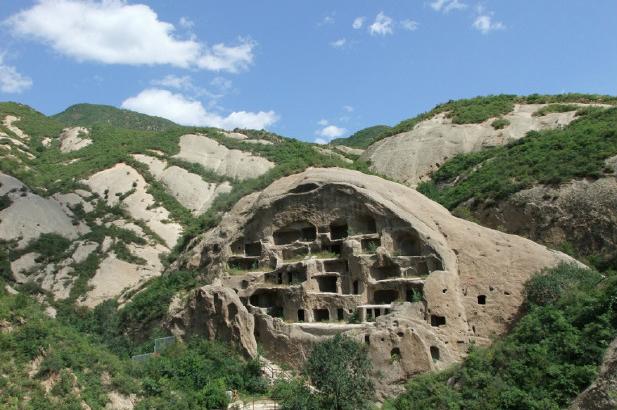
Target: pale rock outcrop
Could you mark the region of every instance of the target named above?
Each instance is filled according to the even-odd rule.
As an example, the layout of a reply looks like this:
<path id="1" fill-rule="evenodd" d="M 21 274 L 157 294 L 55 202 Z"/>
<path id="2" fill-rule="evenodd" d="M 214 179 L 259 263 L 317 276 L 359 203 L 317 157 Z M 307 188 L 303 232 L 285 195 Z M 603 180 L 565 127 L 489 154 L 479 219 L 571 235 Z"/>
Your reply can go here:
<path id="1" fill-rule="evenodd" d="M 76 193 L 71 192 L 66 194 L 58 193 L 55 194 L 51 197 L 55 200 L 62 206 L 66 213 L 72 213 L 72 208 L 81 205 L 86 213 L 92 212 L 94 210 L 94 206 L 90 203 L 85 200 L 81 196 Z"/>
<path id="2" fill-rule="evenodd" d="M 188 134 L 180 137 L 180 152 L 174 157 L 187 161 L 199 164 L 221 175 L 240 180 L 257 177 L 265 173 L 276 165 L 266 159 L 241 150 L 229 149 L 216 141 L 203 135 Z"/>
<path id="3" fill-rule="evenodd" d="M 175 267 L 199 270 L 212 279 L 221 278 L 223 285 L 235 291 L 255 320 L 255 338 L 269 358 L 299 366 L 315 343 L 338 333 L 345 333 L 369 345 L 369 355 L 375 366 L 374 379 L 381 397 L 401 391 L 404 380 L 416 374 L 446 367 L 463 359 L 472 343 L 485 345 L 508 329 L 522 306 L 524 283 L 537 271 L 563 263 L 576 263 L 574 259 L 523 238 L 492 230 L 452 216 L 446 209 L 409 187 L 348 169 L 313 169 L 278 180 L 261 192 L 243 197 L 223 219 L 218 226 L 194 239 Z M 214 326 L 215 312 L 205 306 L 212 318 L 196 327 Z"/>
<path id="4" fill-rule="evenodd" d="M 223 132 L 224 135 L 229 138 L 237 140 L 247 140 L 248 138 L 249 137 L 244 134 L 236 132 Z"/>
<path id="5" fill-rule="evenodd" d="M 195 335 L 203 336 L 211 340 L 219 340 L 233 344 L 241 349 L 246 356 L 253 357 L 257 356 L 257 346 L 254 334 L 254 318 L 247 310 L 233 289 L 221 286 L 210 285 L 194 290 L 190 296 L 185 304 L 177 306 L 169 312 L 169 319 L 166 325 L 172 333 L 178 337 L 186 338 Z"/>
<path id="6" fill-rule="evenodd" d="M 95 242 L 89 242 L 87 241 L 83 242 L 79 241 L 71 257 L 72 261 L 79 264 L 85 261 L 89 256 L 93 252 L 99 248 L 99 244 Z"/>
<path id="7" fill-rule="evenodd" d="M 541 116 L 532 115 L 546 104 L 517 104 L 512 112 L 502 117 L 511 123 L 499 131 L 492 127 L 493 118 L 479 124 L 453 124 L 447 113 L 441 113 L 429 119 L 421 121 L 410 131 L 382 139 L 369 147 L 361 158 L 369 162 L 373 171 L 408 185 L 413 186 L 429 177 L 430 173 L 436 170 L 448 159 L 458 154 L 477 151 L 487 147 L 502 145 L 525 136 L 528 131 L 551 129 L 566 125 L 575 119 L 575 111 L 560 113 L 551 113 Z"/>
<path id="8" fill-rule="evenodd" d="M 14 279 L 19 283 L 25 283 L 28 279 L 28 274 L 32 272 L 36 268 L 39 266 L 38 262 L 36 261 L 39 256 L 39 254 L 35 252 L 30 252 L 11 262 L 11 270 L 13 274 Z"/>
<path id="9" fill-rule="evenodd" d="M 356 148 L 349 147 L 344 145 L 335 145 L 334 148 L 339 151 L 345 154 L 358 155 L 362 155 L 365 151 L 364 149 Z"/>
<path id="10" fill-rule="evenodd" d="M 21 130 L 21 129 L 14 125 L 14 123 L 19 121 L 21 119 L 12 115 L 7 115 L 3 120 L 3 125 L 17 136 L 23 140 L 28 140 L 30 139 L 29 135 L 28 135 Z"/>
<path id="11" fill-rule="evenodd" d="M 87 283 L 92 288 L 79 303 L 89 307 L 94 307 L 104 301 L 123 294 L 127 290 L 134 289 L 147 280 L 160 275 L 163 269 L 162 265 L 158 259 L 158 255 L 164 251 L 159 248 L 144 247 L 140 248 L 132 245 L 128 248 L 137 256 L 142 257 L 148 261 L 146 265 L 139 265 L 131 263 L 118 259 L 113 252 L 103 259 L 93 278 Z"/>
<path id="12" fill-rule="evenodd" d="M 321 154 L 327 156 L 333 157 L 340 160 L 351 164 L 354 162 L 350 159 L 339 153 L 327 148 L 317 147 L 319 146 L 314 146 L 314 149 Z"/>
<path id="13" fill-rule="evenodd" d="M 182 231 L 182 227 L 177 223 L 169 221 L 170 213 L 162 206 L 155 207 L 154 198 L 146 192 L 148 186 L 145 180 L 135 169 L 124 163 L 120 163 L 110 168 L 96 173 L 83 182 L 88 185 L 91 189 L 105 199 L 108 204 L 113 206 L 119 203 L 121 195 L 131 193 L 121 202 L 128 212 L 135 220 L 142 220 L 157 234 L 163 239 L 169 248 L 175 245 Z"/>
<path id="14" fill-rule="evenodd" d="M 23 247 L 30 241 L 37 238 L 43 233 L 55 233 L 70 239 L 76 239 L 79 235 L 89 231 L 86 225 L 80 223 L 75 226 L 72 222 L 72 214 L 66 213 L 58 202 L 44 198 L 23 189 L 24 185 L 10 176 L 0 173 L 0 181 L 2 185 L 0 192 L 6 192 L 10 187 L 9 196 L 12 201 L 11 205 L 0 212 L 0 239 L 7 240 L 18 240 L 18 246 Z M 10 193 L 10 191 L 20 186 L 17 192 Z"/>
<path id="15" fill-rule="evenodd" d="M 86 137 L 89 135 L 89 130 L 84 127 L 72 127 L 68 128 L 65 128 L 60 135 L 59 139 L 60 143 L 60 149 L 62 153 L 67 153 L 79 150 L 84 148 L 92 143 L 91 139 Z"/>
<path id="16" fill-rule="evenodd" d="M 596 380 L 584 391 L 578 396 L 569 408 L 571 410 L 613 410 L 617 408 L 617 338 L 610 345 L 607 350 L 600 368 L 600 372 Z"/>
<path id="17" fill-rule="evenodd" d="M 166 189 L 185 207 L 191 211 L 194 215 L 199 215 L 207 211 L 214 200 L 219 194 L 230 192 L 232 187 L 227 181 L 220 184 L 206 182 L 200 176 L 177 166 L 168 167 L 167 162 L 154 157 L 140 154 L 136 154 L 132 156 L 138 161 L 147 165 L 154 177 L 165 185 Z"/>

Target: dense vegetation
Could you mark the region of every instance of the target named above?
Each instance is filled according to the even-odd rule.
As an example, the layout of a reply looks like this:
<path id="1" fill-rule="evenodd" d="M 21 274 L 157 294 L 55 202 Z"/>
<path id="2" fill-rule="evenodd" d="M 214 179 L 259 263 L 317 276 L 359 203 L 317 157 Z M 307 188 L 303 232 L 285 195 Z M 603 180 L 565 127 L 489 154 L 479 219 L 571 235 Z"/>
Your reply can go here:
<path id="1" fill-rule="evenodd" d="M 332 338 L 317 344 L 311 353 L 305 365 L 303 374 L 316 390 L 312 390 L 307 387 L 307 381 L 300 379 L 279 382 L 272 395 L 281 401 L 283 410 L 310 410 L 314 409 L 349 410 L 358 410 L 371 408 L 371 401 L 373 397 L 373 386 L 369 376 L 372 366 L 368 358 L 366 346 L 346 336 L 337 335 Z"/>
<path id="2" fill-rule="evenodd" d="M 376 137 L 390 129 L 390 127 L 385 125 L 378 125 L 363 129 L 346 138 L 340 138 L 332 140 L 330 144 L 337 145 L 343 145 L 355 148 L 365 149 L 374 142 Z"/>
<path id="3" fill-rule="evenodd" d="M 225 390 L 235 390 L 244 395 L 260 394 L 267 390 L 256 361 L 246 361 L 228 347 L 218 343 L 198 340 L 170 348 L 161 355 L 141 363 L 130 361 L 130 351 L 119 349 L 118 340 L 105 331 L 122 319 L 104 305 L 84 317 L 68 317 L 52 320 L 44 313 L 40 304 L 26 294 L 10 295 L 4 289 L 4 284 L 0 279 L 0 407 L 32 409 L 48 408 L 59 409 L 80 409 L 82 401 L 94 409 L 103 409 L 108 400 L 108 393 L 115 392 L 125 395 L 136 394 L 141 400 L 137 409 L 163 409 L 220 408 L 227 403 Z M 142 344 L 133 348 L 137 353 L 152 351 L 152 345 Z M 43 387 L 44 383 L 52 386 L 47 394 Z"/>
<path id="4" fill-rule="evenodd" d="M 482 200 L 497 200 L 505 198 L 514 193 L 537 184 L 557 184 L 577 178 L 598 178 L 604 174 L 604 163 L 606 159 L 617 154 L 617 107 L 605 110 L 592 110 L 563 129 L 529 132 L 526 137 L 504 146 L 478 152 L 459 155 L 445 163 L 432 177 L 432 181 L 421 184 L 418 190 L 433 199 L 451 209 L 471 198 Z"/>
<path id="5" fill-rule="evenodd" d="M 165 131 L 177 127 L 178 125 L 164 118 L 147 115 L 127 110 L 105 105 L 89 104 L 77 104 L 70 107 L 64 111 L 53 116 L 54 119 L 67 126 L 78 126 L 91 127 L 97 125 L 105 125 L 117 128 L 121 128 L 150 131 Z"/>
<path id="6" fill-rule="evenodd" d="M 598 273 L 574 266 L 562 265 L 537 276 L 527 284 L 526 313 L 507 336 L 497 341 L 489 348 L 473 348 L 463 364 L 443 372 L 423 375 L 413 379 L 407 386 L 408 391 L 386 406 L 393 409 L 535 409 L 542 410 L 563 408 L 594 379 L 604 351 L 617 334 L 617 278 L 614 274 L 604 277 Z"/>

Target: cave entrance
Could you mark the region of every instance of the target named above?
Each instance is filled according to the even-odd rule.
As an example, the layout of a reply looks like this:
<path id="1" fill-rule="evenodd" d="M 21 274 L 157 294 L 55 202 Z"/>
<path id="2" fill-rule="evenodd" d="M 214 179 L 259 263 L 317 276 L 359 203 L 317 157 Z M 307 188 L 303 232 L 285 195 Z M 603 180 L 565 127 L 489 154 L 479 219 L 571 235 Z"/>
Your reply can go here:
<path id="1" fill-rule="evenodd" d="M 400 231 L 393 234 L 393 246 L 395 254 L 401 256 L 419 256 L 421 253 L 421 242 L 418 234 L 414 230 L 413 232 L 407 231 Z"/>
<path id="2" fill-rule="evenodd" d="M 352 285 L 353 289 L 353 294 L 357 295 L 360 294 L 359 287 L 359 282 L 358 280 L 354 280 Z"/>
<path id="3" fill-rule="evenodd" d="M 297 241 L 307 242 L 311 242 L 315 240 L 317 236 L 317 228 L 313 225 L 305 221 L 301 222 L 296 222 L 288 225 L 274 232 L 273 235 L 275 245 L 284 245 L 293 243 Z"/>
<path id="4" fill-rule="evenodd" d="M 300 322 L 304 322 L 305 320 L 305 311 L 303 309 L 299 309 L 297 312 L 298 321 Z"/>
<path id="5" fill-rule="evenodd" d="M 260 242 L 254 242 L 252 243 L 248 243 L 244 245 L 244 249 L 246 257 L 247 256 L 259 257 L 261 256 L 262 246 Z"/>
<path id="6" fill-rule="evenodd" d="M 348 235 L 348 226 L 346 223 L 342 222 L 336 222 L 331 224 L 330 225 L 330 229 L 331 239 L 334 240 L 343 239 L 347 237 Z"/>
<path id="7" fill-rule="evenodd" d="M 399 296 L 399 291 L 395 289 L 383 289 L 374 291 L 373 299 L 375 304 L 389 304 L 397 300 Z"/>
<path id="8" fill-rule="evenodd" d="M 317 280 L 318 286 L 320 292 L 337 293 L 337 276 L 319 276 L 315 278 Z"/>
<path id="9" fill-rule="evenodd" d="M 326 322 L 330 320 L 329 310 L 327 309 L 314 309 L 313 312 L 314 320 L 317 322 Z"/>
<path id="10" fill-rule="evenodd" d="M 369 215 L 362 215 L 355 218 L 352 222 L 352 227 L 354 231 L 360 234 L 372 234 L 377 233 L 377 228 L 375 219 Z"/>

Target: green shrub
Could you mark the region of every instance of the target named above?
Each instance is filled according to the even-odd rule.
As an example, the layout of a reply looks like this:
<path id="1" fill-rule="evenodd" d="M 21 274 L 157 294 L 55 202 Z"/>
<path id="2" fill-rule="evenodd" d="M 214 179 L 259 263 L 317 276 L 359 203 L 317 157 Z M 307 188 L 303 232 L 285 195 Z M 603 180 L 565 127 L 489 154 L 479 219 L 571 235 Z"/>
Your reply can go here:
<path id="1" fill-rule="evenodd" d="M 6 194 L 4 195 L 0 196 L 0 211 L 1 211 L 11 206 L 13 202 L 9 196 Z"/>
<path id="2" fill-rule="evenodd" d="M 504 118 L 498 118 L 491 123 L 492 127 L 496 130 L 502 129 L 509 125 L 510 125 L 510 121 Z"/>
<path id="3" fill-rule="evenodd" d="M 370 401 L 373 397 L 374 388 L 370 376 L 372 365 L 368 358 L 366 346 L 350 338 L 340 335 L 336 336 L 316 345 L 305 364 L 305 372 L 318 391 L 315 395 L 322 409 L 360 409 L 369 408 Z"/>

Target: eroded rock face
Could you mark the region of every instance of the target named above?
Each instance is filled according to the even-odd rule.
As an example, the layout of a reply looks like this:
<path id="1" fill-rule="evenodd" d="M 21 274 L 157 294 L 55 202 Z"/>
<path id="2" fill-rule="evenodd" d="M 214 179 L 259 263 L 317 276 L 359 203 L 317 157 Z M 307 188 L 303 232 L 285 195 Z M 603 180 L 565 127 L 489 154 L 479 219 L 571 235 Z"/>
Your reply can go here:
<path id="1" fill-rule="evenodd" d="M 393 394 L 400 390 L 404 380 L 418 373 L 444 368 L 464 357 L 471 343 L 488 344 L 492 337 L 504 333 L 520 308 L 524 283 L 537 271 L 564 262 L 575 263 L 571 258 L 525 239 L 491 230 L 451 216 L 447 210 L 410 188 L 359 172 L 340 169 L 310 169 L 305 172 L 278 180 L 263 191 L 243 198 L 223 219 L 220 225 L 195 239 L 179 263 L 180 267 L 202 270 L 222 280 L 224 287 L 237 292 L 239 299 L 255 319 L 255 338 L 269 357 L 295 365 L 302 363 L 315 343 L 338 333 L 345 333 L 369 345 L 370 358 L 375 365 L 375 380 L 379 394 Z M 211 308 L 207 308 L 214 323 L 217 319 Z M 197 327 L 213 326 L 206 321 Z"/>
<path id="2" fill-rule="evenodd" d="M 430 119 L 419 122 L 413 130 L 386 138 L 370 146 L 361 158 L 370 162 L 372 170 L 408 185 L 413 186 L 429 177 L 430 173 L 436 170 L 448 159 L 458 154 L 477 151 L 487 147 L 502 145 L 525 136 L 527 132 L 555 128 L 567 125 L 575 119 L 575 111 L 560 113 L 552 113 L 542 116 L 533 116 L 532 114 L 547 104 L 517 104 L 512 112 L 502 117 L 511 123 L 504 128 L 497 130 L 491 125 L 495 117 L 479 124 L 453 124 L 444 112 Z"/>
<path id="3" fill-rule="evenodd" d="M 594 181 L 584 180 L 577 180 L 557 186 L 537 186 L 519 192 L 496 204 L 472 206 L 472 216 L 484 225 L 529 238 L 555 248 L 570 246 L 585 255 L 603 255 L 611 258 L 610 253 L 617 249 L 617 177 L 606 177 Z"/>
<path id="4" fill-rule="evenodd" d="M 257 346 L 254 334 L 254 319 L 240 300 L 238 296 L 231 288 L 221 286 L 209 285 L 196 290 L 189 296 L 188 301 L 185 305 L 171 307 L 170 317 L 167 326 L 174 335 L 185 338 L 195 335 L 203 336 L 211 340 L 218 340 L 235 344 L 246 356 L 253 357 L 257 356 Z"/>
<path id="5" fill-rule="evenodd" d="M 229 149 L 215 140 L 202 135 L 190 134 L 181 137 L 180 142 L 180 151 L 175 157 L 187 161 L 200 164 L 206 168 L 212 170 L 218 174 L 241 180 L 258 177 L 274 167 L 275 164 L 266 159 L 241 150 Z"/>
<path id="6" fill-rule="evenodd" d="M 82 127 L 71 127 L 63 130 L 59 138 L 60 144 L 60 148 L 61 152 L 66 153 L 76 151 L 86 147 L 91 144 L 92 144 L 92 140 L 86 137 L 89 135 L 89 129 Z"/>
<path id="7" fill-rule="evenodd" d="M 612 410 L 617 408 L 617 339 L 615 339 L 608 348 L 601 366 L 599 375 L 595 382 L 578 396 L 569 408 L 571 410 Z"/>

